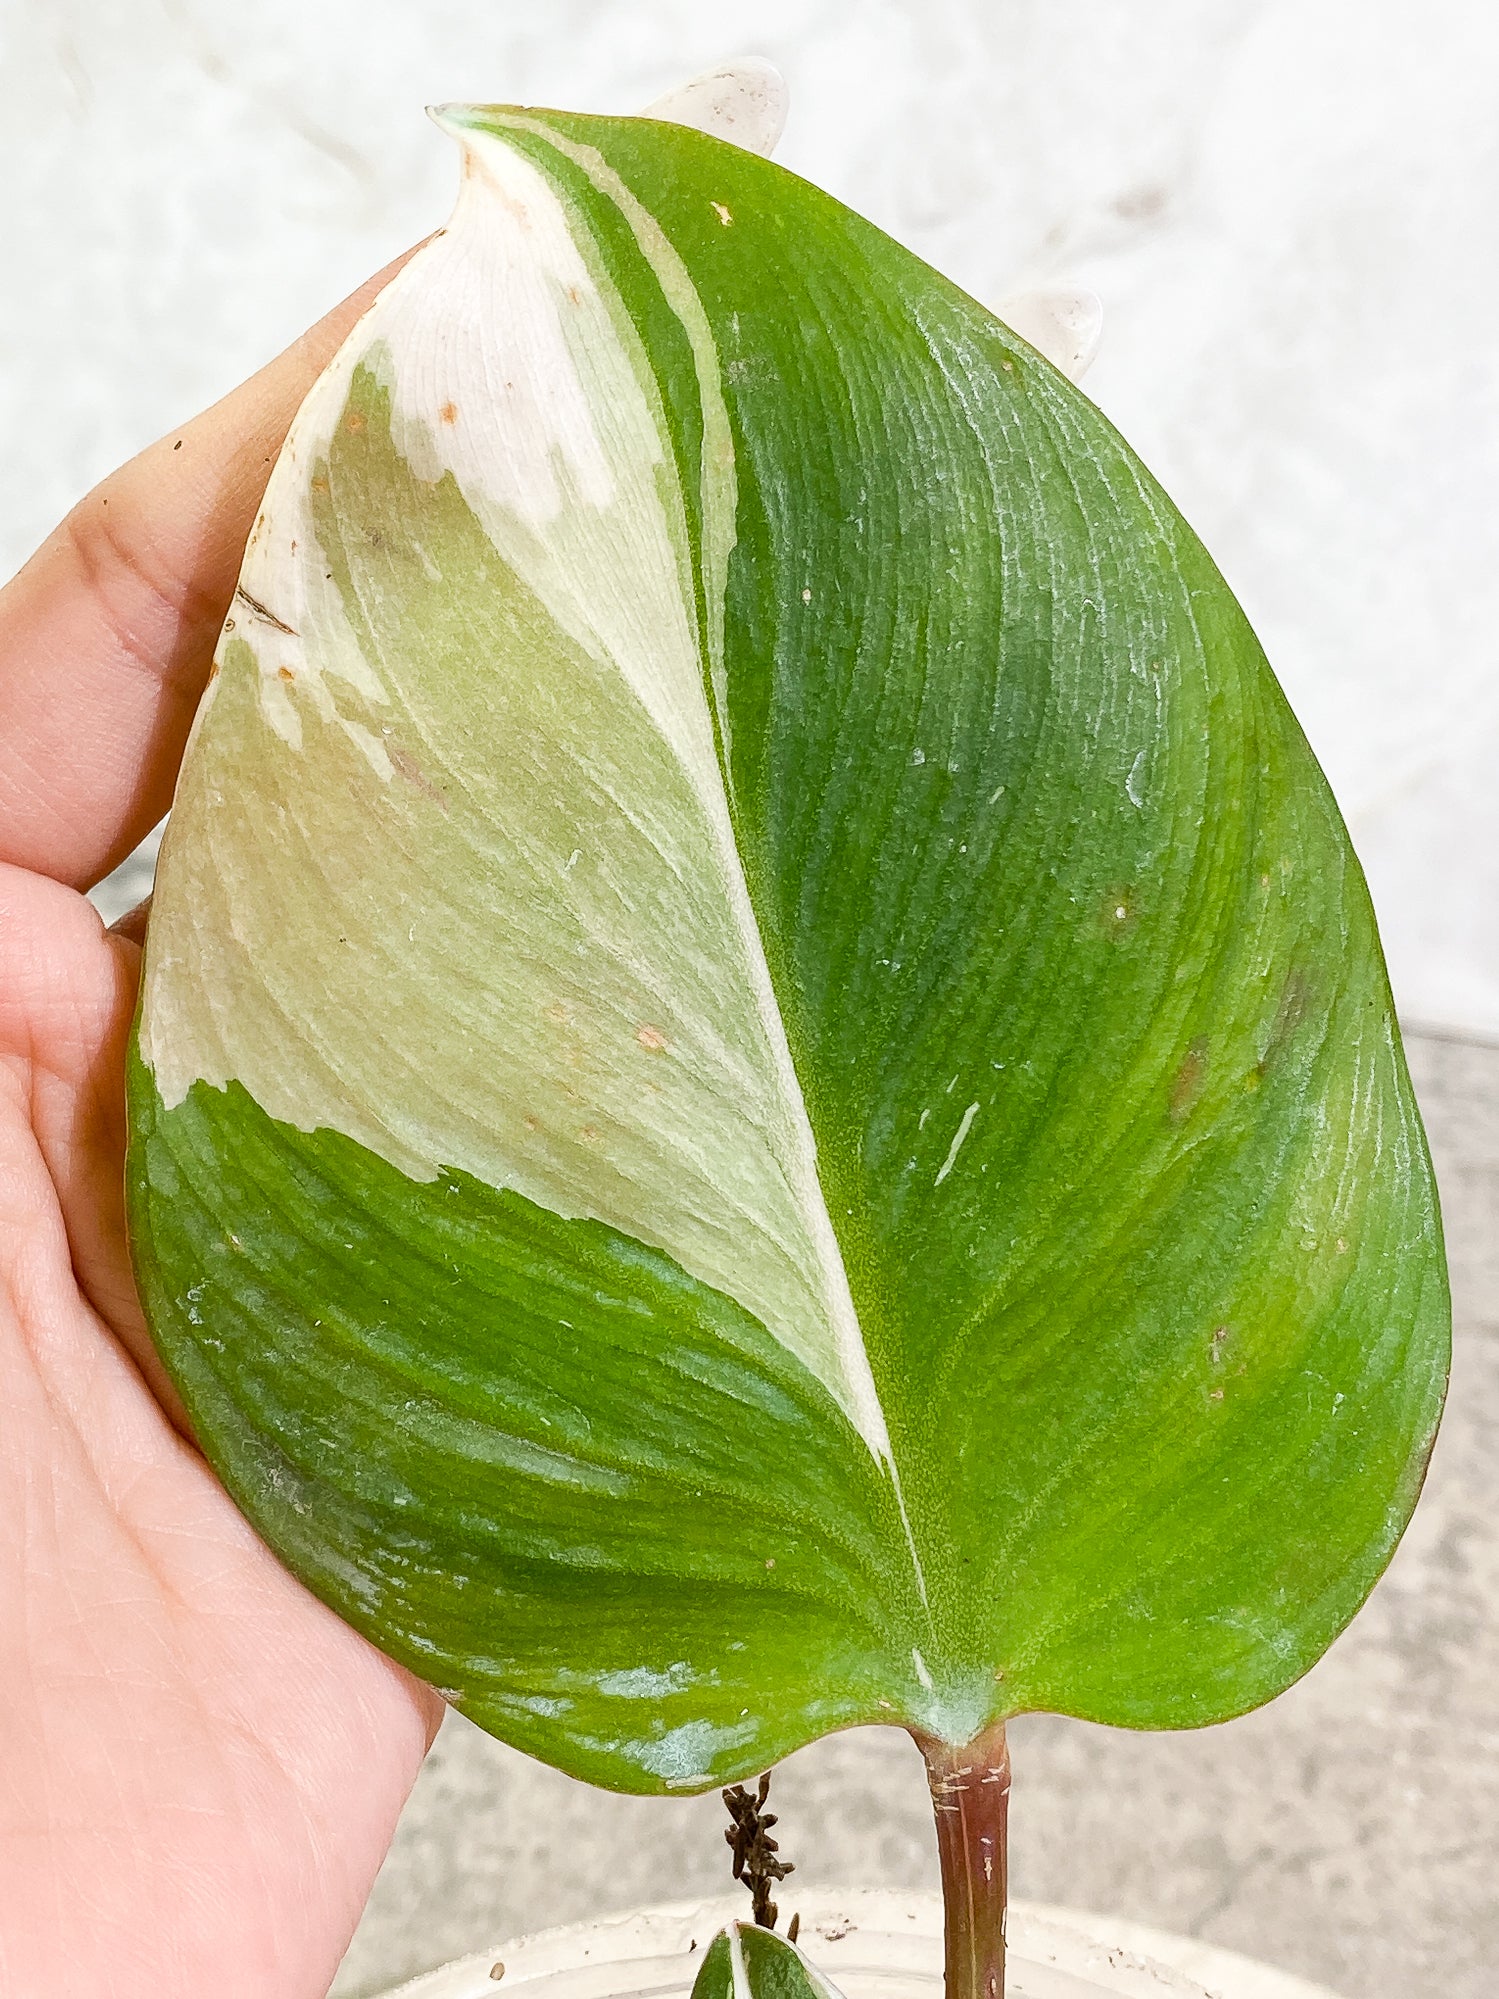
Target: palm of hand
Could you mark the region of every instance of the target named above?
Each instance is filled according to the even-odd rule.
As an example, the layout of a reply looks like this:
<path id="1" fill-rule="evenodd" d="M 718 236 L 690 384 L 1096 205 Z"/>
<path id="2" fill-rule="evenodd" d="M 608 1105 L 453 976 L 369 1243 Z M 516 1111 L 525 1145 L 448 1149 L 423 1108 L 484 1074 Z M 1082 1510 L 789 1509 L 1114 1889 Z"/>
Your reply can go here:
<path id="1" fill-rule="evenodd" d="M 238 394 L 102 487 L 0 597 L 0 1690 L 0 1989 L 11 1999 L 259 1999 L 325 1992 L 436 1721 L 436 1699 L 345 1627 L 297 1584 L 256 1539 L 191 1443 L 145 1333 L 130 1276 L 122 1213 L 123 1063 L 140 957 L 130 936 L 108 935 L 74 884 L 96 879 L 162 811 L 268 462 L 301 393 L 366 298 L 363 294 Z"/>

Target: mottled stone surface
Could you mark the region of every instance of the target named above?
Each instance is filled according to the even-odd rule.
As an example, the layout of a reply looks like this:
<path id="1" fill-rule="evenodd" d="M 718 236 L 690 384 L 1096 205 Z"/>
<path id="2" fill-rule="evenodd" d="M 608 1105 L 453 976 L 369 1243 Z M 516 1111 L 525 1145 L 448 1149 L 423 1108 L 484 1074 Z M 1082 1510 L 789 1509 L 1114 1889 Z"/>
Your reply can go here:
<path id="1" fill-rule="evenodd" d="M 1314 1671 L 1271 1708 L 1221 1728 L 1176 1736 L 1138 1736 L 1050 1718 L 1015 1725 L 1014 1888 L 1023 1896 L 1125 1914 L 1238 1949 L 1327 1983 L 1351 1999 L 1491 1999 L 1499 1984 L 1499 1176 L 1499 1048 L 1414 1037 L 1409 1046 L 1442 1183 L 1452 1257 L 1458 1329 L 1452 1398 L 1421 1508 L 1387 1576 L 1351 1629 Z M 439 1737 L 335 1990 L 351 1998 L 519 1930 L 716 1889 L 727 1867 L 718 1800 L 638 1801 L 594 1793 L 501 1747 L 453 1717 Z M 799 1865 L 783 1899 L 789 1910 L 801 1884 L 930 1885 L 936 1880 L 923 1776 L 913 1747 L 896 1732 L 860 1731 L 815 1745 L 784 1765 L 775 1780 L 785 1850 Z"/>

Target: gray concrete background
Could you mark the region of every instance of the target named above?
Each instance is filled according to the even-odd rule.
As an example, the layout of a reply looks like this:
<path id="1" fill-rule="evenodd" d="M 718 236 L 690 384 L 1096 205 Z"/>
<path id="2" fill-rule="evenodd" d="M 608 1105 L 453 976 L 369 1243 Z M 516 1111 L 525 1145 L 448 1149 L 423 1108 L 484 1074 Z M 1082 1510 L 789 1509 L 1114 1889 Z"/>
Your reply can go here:
<path id="1" fill-rule="evenodd" d="M 1452 1395 L 1425 1494 L 1411 1530 L 1370 1603 L 1318 1667 L 1270 1708 L 1221 1728 L 1172 1736 L 1135 1735 L 1052 1718 L 1027 1718 L 1014 1726 L 1013 1887 L 1022 1896 L 1124 1914 L 1240 1950 L 1328 1984 L 1350 1999 L 1492 1999 L 1499 1987 L 1499 1257 L 1499 1048 L 1416 1036 L 1407 1042 L 1441 1180 L 1453 1268 L 1457 1333 Z M 719 1800 L 631 1800 L 591 1791 L 510 1751 L 450 1716 L 418 1784 L 334 1991 L 351 1999 L 518 1931 L 723 1888 L 728 1877 Z M 800 1885 L 936 1885 L 925 1785 L 915 1749 L 896 1731 L 862 1730 L 816 1744 L 781 1766 L 775 1788 L 785 1852 L 799 1866 L 783 1905 Z"/>

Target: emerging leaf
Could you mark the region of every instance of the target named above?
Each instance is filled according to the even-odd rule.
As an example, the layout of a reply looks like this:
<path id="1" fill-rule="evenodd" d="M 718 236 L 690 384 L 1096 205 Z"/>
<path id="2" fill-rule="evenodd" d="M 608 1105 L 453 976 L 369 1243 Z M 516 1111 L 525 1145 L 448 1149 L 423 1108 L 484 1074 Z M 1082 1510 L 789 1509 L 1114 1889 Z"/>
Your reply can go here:
<path id="1" fill-rule="evenodd" d="M 842 1999 L 837 1987 L 812 1966 L 795 1945 L 769 1930 L 737 1921 L 713 1938 L 692 1987 L 691 1999 Z"/>
<path id="2" fill-rule="evenodd" d="M 757 156 L 666 123 L 490 108 L 445 113 L 464 150 L 458 212 L 385 290 L 306 402 L 273 475 L 181 784 L 159 871 L 132 1079 L 131 1214 L 143 1299 L 206 1450 L 259 1531 L 328 1602 L 493 1732 L 583 1777 L 628 1790 L 695 1789 L 749 1775 L 829 1728 L 888 1720 L 952 1743 L 1025 1708 L 1174 1728 L 1249 1709 L 1300 1675 L 1350 1617 L 1387 1560 L 1415 1498 L 1443 1391 L 1448 1311 L 1434 1195 L 1363 882 L 1329 792 L 1229 589 L 1160 489 L 1086 398 L 997 320 L 857 215 Z"/>

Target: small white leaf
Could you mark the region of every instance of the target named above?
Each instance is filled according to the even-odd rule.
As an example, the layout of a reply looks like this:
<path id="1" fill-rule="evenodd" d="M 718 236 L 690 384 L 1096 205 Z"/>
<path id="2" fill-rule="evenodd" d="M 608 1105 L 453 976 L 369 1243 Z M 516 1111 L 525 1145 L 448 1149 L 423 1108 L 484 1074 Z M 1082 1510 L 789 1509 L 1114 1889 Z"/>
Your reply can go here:
<path id="1" fill-rule="evenodd" d="M 741 57 L 713 66 L 654 100 L 641 115 L 695 129 L 766 157 L 774 151 L 786 122 L 790 94 L 783 75 L 773 64 L 759 57 Z"/>
<path id="2" fill-rule="evenodd" d="M 1072 381 L 1080 381 L 1096 356 L 1102 333 L 1103 309 L 1099 297 L 1089 289 L 1073 286 L 1040 288 L 1010 297 L 994 308 L 997 316 L 1038 351 Z"/>

